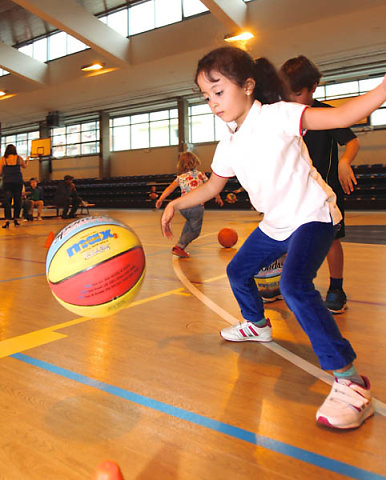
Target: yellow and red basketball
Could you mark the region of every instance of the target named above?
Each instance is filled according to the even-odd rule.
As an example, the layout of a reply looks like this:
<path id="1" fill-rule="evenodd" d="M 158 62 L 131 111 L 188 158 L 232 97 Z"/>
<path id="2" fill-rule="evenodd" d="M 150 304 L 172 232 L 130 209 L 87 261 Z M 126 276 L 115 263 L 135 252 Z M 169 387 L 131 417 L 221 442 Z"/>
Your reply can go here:
<path id="1" fill-rule="evenodd" d="M 219 231 L 218 236 L 218 240 L 221 245 L 226 248 L 229 248 L 235 245 L 238 240 L 238 235 L 236 231 L 230 228 L 224 228 Z"/>
<path id="2" fill-rule="evenodd" d="M 102 317 L 110 315 L 128 306 L 141 286 L 145 272 L 145 256 L 140 240 L 131 228 L 110 217 L 104 216 L 90 216 L 75 221 L 65 227 L 57 234 L 48 251 L 46 262 L 46 274 L 49 285 L 54 296 L 63 306 L 72 312 L 82 316 L 93 317 Z"/>
<path id="3" fill-rule="evenodd" d="M 276 300 L 281 297 L 280 288 L 280 279 L 283 266 L 286 256 L 285 254 L 273 262 L 268 266 L 261 269 L 255 276 L 255 281 L 260 293 L 262 297 L 265 302 L 271 302 Z"/>

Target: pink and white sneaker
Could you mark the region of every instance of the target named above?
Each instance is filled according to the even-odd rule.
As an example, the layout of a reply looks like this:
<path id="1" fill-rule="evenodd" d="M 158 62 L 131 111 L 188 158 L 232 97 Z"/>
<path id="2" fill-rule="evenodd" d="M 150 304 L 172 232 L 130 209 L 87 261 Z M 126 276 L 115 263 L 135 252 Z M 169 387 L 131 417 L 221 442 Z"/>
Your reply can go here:
<path id="1" fill-rule="evenodd" d="M 225 328 L 221 330 L 220 335 L 225 339 L 229 341 L 233 341 L 238 342 L 245 341 L 268 342 L 272 341 L 272 327 L 269 319 L 267 319 L 267 324 L 263 327 L 259 327 L 253 323 L 248 321 L 245 321 L 237 325 Z"/>
<path id="2" fill-rule="evenodd" d="M 374 410 L 371 399 L 370 382 L 366 377 L 362 376 L 365 383 L 365 387 L 352 382 L 350 380 L 341 378 L 335 380 L 330 393 L 316 413 L 316 419 L 318 423 L 332 428 L 343 429 L 357 428 L 368 418 L 374 414 Z"/>
<path id="3" fill-rule="evenodd" d="M 172 254 L 181 258 L 189 258 L 190 256 L 190 254 L 183 249 L 177 245 L 174 245 L 172 249 Z"/>

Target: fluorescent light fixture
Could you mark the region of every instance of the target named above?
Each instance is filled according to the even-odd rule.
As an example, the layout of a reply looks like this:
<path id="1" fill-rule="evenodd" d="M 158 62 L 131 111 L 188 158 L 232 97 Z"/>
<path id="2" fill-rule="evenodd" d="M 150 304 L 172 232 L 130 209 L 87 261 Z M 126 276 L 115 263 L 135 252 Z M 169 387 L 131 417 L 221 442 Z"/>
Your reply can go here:
<path id="1" fill-rule="evenodd" d="M 225 35 L 224 39 L 227 43 L 228 42 L 245 41 L 250 39 L 255 37 L 254 36 L 252 33 L 248 32 L 238 32 L 240 33 L 229 34 Z"/>
<path id="2" fill-rule="evenodd" d="M 87 72 L 91 72 L 100 70 L 104 68 L 104 64 L 99 62 L 94 62 L 93 64 L 87 65 L 81 67 L 81 70 Z"/>

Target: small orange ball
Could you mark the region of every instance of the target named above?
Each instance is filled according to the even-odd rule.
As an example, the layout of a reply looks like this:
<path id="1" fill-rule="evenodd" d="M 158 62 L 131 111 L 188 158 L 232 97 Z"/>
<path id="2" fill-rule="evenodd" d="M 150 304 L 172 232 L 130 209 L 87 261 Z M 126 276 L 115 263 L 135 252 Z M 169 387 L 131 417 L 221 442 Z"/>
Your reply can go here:
<path id="1" fill-rule="evenodd" d="M 235 245 L 238 240 L 238 235 L 236 231 L 230 228 L 224 228 L 219 231 L 218 236 L 218 240 L 220 244 L 221 245 L 226 248 L 229 248 Z"/>
<path id="2" fill-rule="evenodd" d="M 232 193 L 227 194 L 226 198 L 226 202 L 232 204 L 236 203 L 237 202 L 237 198 L 236 194 L 231 192 Z"/>

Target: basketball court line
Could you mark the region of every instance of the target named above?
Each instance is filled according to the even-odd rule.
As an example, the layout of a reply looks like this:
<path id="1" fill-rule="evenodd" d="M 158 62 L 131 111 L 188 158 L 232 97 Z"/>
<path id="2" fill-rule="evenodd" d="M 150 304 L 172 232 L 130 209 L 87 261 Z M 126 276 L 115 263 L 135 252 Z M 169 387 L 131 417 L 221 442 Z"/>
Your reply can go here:
<path id="1" fill-rule="evenodd" d="M 2 280 L 0 280 L 0 283 L 12 282 L 13 281 L 23 280 L 31 278 L 40 277 L 38 276 L 43 276 L 47 275 L 44 273 L 40 273 L 42 274 L 34 274 L 21 277 L 15 277 Z"/>
<path id="2" fill-rule="evenodd" d="M 26 262 L 29 263 L 33 263 L 44 264 L 44 266 L 46 262 L 44 261 L 40 261 L 31 259 L 27 259 L 18 257 L 12 257 L 4 256 L 0 258 L 2 258 L 8 260 L 13 260 L 20 261 L 24 263 Z"/>
<path id="3" fill-rule="evenodd" d="M 68 337 L 68 335 L 56 332 L 56 330 L 62 329 L 92 320 L 98 320 L 98 318 L 92 317 L 80 317 L 75 319 L 48 327 L 25 334 L 10 338 L 0 341 L 0 358 L 2 358 L 49 343 Z M 142 299 L 132 303 L 127 307 L 129 308 L 153 301 L 171 295 L 190 295 L 182 286 L 181 288 L 175 289 L 153 296 Z"/>
<path id="4" fill-rule="evenodd" d="M 304 371 L 326 383 L 332 385 L 334 380 L 333 376 L 316 366 L 305 360 L 276 343 L 273 340 L 272 342 L 262 343 L 259 344 L 275 353 Z M 189 291 L 198 299 L 230 325 L 238 324 L 239 320 L 210 299 L 194 286 L 183 273 L 177 257 L 172 257 L 173 267 L 177 277 L 185 287 Z M 374 398 L 373 399 L 374 410 L 381 415 L 386 416 L 386 404 Z"/>
<path id="5" fill-rule="evenodd" d="M 86 386 L 96 389 L 167 415 L 231 437 L 301 461 L 331 472 L 337 473 L 358 480 L 386 480 L 384 476 L 354 466 L 280 441 L 198 414 L 136 393 L 77 373 L 72 371 L 18 352 L 10 357 Z"/>

